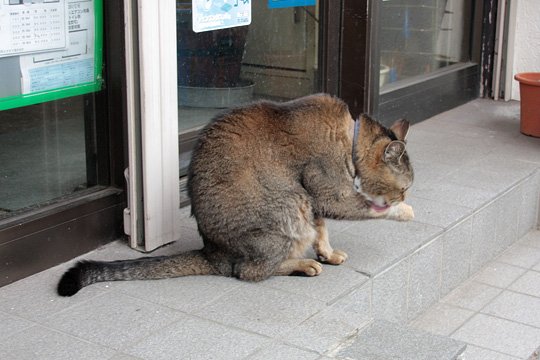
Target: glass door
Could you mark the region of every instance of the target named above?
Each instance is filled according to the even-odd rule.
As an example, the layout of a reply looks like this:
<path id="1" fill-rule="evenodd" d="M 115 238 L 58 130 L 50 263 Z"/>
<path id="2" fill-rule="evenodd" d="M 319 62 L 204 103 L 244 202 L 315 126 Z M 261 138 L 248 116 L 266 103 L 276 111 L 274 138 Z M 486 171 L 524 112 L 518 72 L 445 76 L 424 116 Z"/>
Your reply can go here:
<path id="1" fill-rule="evenodd" d="M 186 175 L 192 149 L 202 128 L 219 112 L 227 108 L 260 99 L 283 101 L 321 91 L 319 64 L 319 34 L 320 24 L 319 7 L 317 1 L 239 1 L 250 6 L 251 16 L 250 25 L 196 32 L 198 19 L 193 15 L 194 7 L 202 4 L 197 14 L 229 13 L 238 1 L 216 1 L 176 1 L 177 31 L 178 109 L 178 117 L 181 188 L 185 189 Z M 182 204 L 188 204 L 187 196 L 183 190 L 180 195 Z M 308 6 L 294 6 L 300 4 Z"/>
<path id="2" fill-rule="evenodd" d="M 85 128 L 94 122 L 95 110 L 90 106 L 94 103 L 90 96 L 80 96 L 14 109 L 2 111 L 0 123 L 0 164 L 0 218 L 6 218 L 36 207 L 40 207 L 77 194 L 97 185 L 95 174 L 96 158 L 91 155 L 97 153 L 92 144 L 86 144 L 86 139 L 93 135 L 85 133 Z"/>
<path id="3" fill-rule="evenodd" d="M 324 13 L 332 13 L 332 23 L 337 32 L 318 34 L 326 28 L 321 25 L 317 0 L 271 0 L 254 2 L 249 0 L 196 0 L 192 1 L 154 0 L 138 0 L 136 8 L 126 1 L 126 23 L 132 24 L 133 31 L 127 30 L 128 43 L 134 43 L 132 62 L 128 59 L 127 104 L 128 120 L 129 166 L 127 170 L 129 207 L 125 212 L 125 227 L 131 246 L 147 252 L 181 238 L 181 206 L 189 204 L 185 189 L 187 180 L 186 175 L 192 150 L 201 131 L 217 113 L 227 108 L 260 99 L 283 101 L 323 90 L 335 94 L 339 54 L 325 51 L 330 59 L 321 56 L 320 36 L 327 48 L 338 49 L 341 8 L 322 3 Z"/>
<path id="4" fill-rule="evenodd" d="M 373 5 L 375 10 L 374 33 L 372 50 L 372 81 L 375 86 L 372 112 L 382 121 L 390 123 L 396 119 L 404 117 L 413 122 L 417 122 L 477 97 L 480 83 L 478 59 L 473 52 L 473 44 L 477 44 L 479 31 L 478 21 L 480 13 L 476 1 L 456 0 L 374 0 Z"/>
<path id="5" fill-rule="evenodd" d="M 380 14 L 381 20 L 379 44 L 380 58 L 380 79 L 379 84 L 381 92 L 406 81 L 419 76 L 423 76 L 452 65 L 467 62 L 469 58 L 472 2 L 463 0 L 429 0 L 417 1 L 395 0 L 382 1 Z"/>
<path id="6" fill-rule="evenodd" d="M 123 171 L 125 165 L 123 155 L 123 120 L 125 115 L 122 92 L 125 87 L 123 68 L 123 14 L 120 2 L 102 2 L 98 0 L 67 0 L 44 2 L 3 1 L 0 5 L 2 36 L 0 43 L 0 270 L 0 286 L 4 285 L 77 256 L 121 236 L 122 211 L 125 206 Z M 40 37 L 31 35 L 38 32 L 47 35 Z"/>

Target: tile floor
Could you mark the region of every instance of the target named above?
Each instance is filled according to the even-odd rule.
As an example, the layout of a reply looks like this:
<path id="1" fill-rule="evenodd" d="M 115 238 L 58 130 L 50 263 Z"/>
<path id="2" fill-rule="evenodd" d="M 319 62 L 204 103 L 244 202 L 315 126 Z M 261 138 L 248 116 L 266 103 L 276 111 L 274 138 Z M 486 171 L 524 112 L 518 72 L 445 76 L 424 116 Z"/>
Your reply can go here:
<path id="1" fill-rule="evenodd" d="M 327 351 L 371 322 L 359 309 L 369 307 L 369 296 L 364 280 L 345 267 L 327 267 L 316 282 L 306 283 L 303 278 L 273 278 L 262 286 L 242 283 L 233 279 L 213 277 L 186 277 L 179 283 L 176 279 L 158 281 L 103 283 L 88 287 L 72 298 L 59 298 L 54 292 L 54 285 L 68 264 L 64 264 L 0 289 L 0 359 L 109 359 L 114 360 L 177 359 L 180 352 L 182 359 L 332 359 Z M 540 345 L 540 229 L 529 233 L 484 267 L 469 280 L 456 288 L 410 324 L 414 328 L 468 343 L 467 349 L 462 355 L 462 360 L 506 360 L 527 359 Z M 138 256 L 121 242 L 115 242 L 86 256 L 92 258 L 120 258 Z"/>
<path id="2" fill-rule="evenodd" d="M 540 293 L 540 246 L 537 232 L 522 239 L 485 268 L 486 263 L 536 226 L 540 183 L 540 140 L 519 134 L 519 103 L 505 103 L 479 99 L 414 126 L 408 141 L 409 152 L 414 158 L 416 181 L 409 200 L 416 212 L 415 221 L 400 224 L 384 220 L 359 222 L 328 222 L 333 246 L 346 250 L 351 258 L 342 266 L 325 266 L 321 275 L 315 279 L 296 277 L 277 277 L 258 284 L 243 283 L 234 279 L 205 276 L 149 281 L 102 283 L 87 287 L 73 298 L 59 298 L 55 292 L 56 282 L 70 264 L 63 264 L 0 289 L 0 359 L 70 359 L 158 359 L 211 359 L 335 359 L 333 350 L 371 326 L 373 318 L 405 323 L 436 304 L 417 324 L 435 332 L 471 344 L 464 355 L 467 360 L 526 358 L 540 345 L 539 305 Z M 152 255 L 175 253 L 202 246 L 194 221 L 182 210 L 182 240 L 155 251 Z M 140 257 L 140 253 L 117 241 L 83 256 L 87 259 L 109 260 Z M 477 277 L 454 290 L 456 286 L 479 270 Z M 367 359 L 358 353 L 356 359 Z"/>
<path id="3" fill-rule="evenodd" d="M 462 360 L 505 360 L 528 359 L 540 345 L 540 231 L 536 230 L 529 233 L 478 272 L 474 277 L 458 287 L 432 307 L 420 317 L 411 323 L 413 327 L 437 334 L 447 336 L 467 343 L 468 347 L 462 356 Z"/>

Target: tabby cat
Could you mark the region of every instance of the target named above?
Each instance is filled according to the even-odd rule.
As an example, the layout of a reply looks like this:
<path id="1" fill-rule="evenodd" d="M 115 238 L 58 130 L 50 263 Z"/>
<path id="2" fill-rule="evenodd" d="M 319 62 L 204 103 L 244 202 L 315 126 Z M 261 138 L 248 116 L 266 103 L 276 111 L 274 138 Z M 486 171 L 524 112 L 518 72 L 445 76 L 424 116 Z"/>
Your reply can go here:
<path id="1" fill-rule="evenodd" d="M 332 249 L 323 218 L 355 220 L 381 218 L 405 221 L 413 218 L 413 209 L 402 201 L 413 180 L 413 171 L 404 145 L 409 126 L 407 121 L 399 120 L 388 129 L 364 115 L 354 122 L 345 103 L 338 98 L 323 94 L 317 94 L 282 103 L 262 101 L 228 110 L 221 114 L 204 130 L 194 151 L 189 171 L 188 184 L 192 214 L 196 219 L 204 244 L 202 249 L 171 256 L 151 257 L 111 262 L 81 261 L 64 274 L 57 289 L 61 296 L 71 296 L 87 285 L 102 281 L 169 278 L 189 275 L 208 274 L 230 276 L 249 281 L 260 281 L 274 275 L 304 274 L 308 276 L 318 275 L 323 269 L 319 261 L 305 258 L 307 247 L 312 246 L 321 262 L 337 265 L 348 259 L 346 252 Z"/>

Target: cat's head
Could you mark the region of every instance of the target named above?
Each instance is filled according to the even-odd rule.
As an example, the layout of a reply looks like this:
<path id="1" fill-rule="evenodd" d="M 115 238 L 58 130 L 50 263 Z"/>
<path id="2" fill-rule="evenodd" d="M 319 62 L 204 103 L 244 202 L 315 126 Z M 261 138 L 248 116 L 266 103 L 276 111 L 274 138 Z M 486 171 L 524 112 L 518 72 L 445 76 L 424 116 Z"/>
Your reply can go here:
<path id="1" fill-rule="evenodd" d="M 356 170 L 355 187 L 357 191 L 362 193 L 370 202 L 372 210 L 383 212 L 391 206 L 403 201 L 407 190 L 412 186 L 414 174 L 406 149 L 406 139 L 410 124 L 405 120 L 397 120 L 390 128 L 386 128 L 366 115 L 362 115 L 358 120 L 358 134 L 354 157 L 354 166 Z"/>

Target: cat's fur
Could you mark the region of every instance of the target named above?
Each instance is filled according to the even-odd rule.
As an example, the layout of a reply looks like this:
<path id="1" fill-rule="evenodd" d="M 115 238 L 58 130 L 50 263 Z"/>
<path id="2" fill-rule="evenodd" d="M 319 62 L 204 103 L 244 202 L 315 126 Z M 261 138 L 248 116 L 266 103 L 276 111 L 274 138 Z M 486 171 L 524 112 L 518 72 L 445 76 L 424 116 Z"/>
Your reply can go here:
<path id="1" fill-rule="evenodd" d="M 386 218 L 405 221 L 413 218 L 412 208 L 403 203 L 405 192 L 412 184 L 413 172 L 405 147 L 405 139 L 409 124 L 401 119 L 388 130 L 365 115 L 359 119 L 359 134 L 353 154 L 354 122 L 345 103 L 337 98 L 318 94 L 283 103 L 263 101 L 229 110 L 217 116 L 203 132 L 193 155 L 189 171 L 188 187 L 193 214 L 204 242 L 203 249 L 170 256 L 110 262 L 81 262 L 64 274 L 57 289 L 60 295 L 71 296 L 84 286 L 100 281 L 165 278 L 201 274 L 231 276 L 250 281 L 260 281 L 272 275 L 286 275 L 298 273 L 314 276 L 322 271 L 321 263 L 304 257 L 305 252 L 311 245 L 321 261 L 337 265 L 347 260 L 347 254 L 330 246 L 324 218 L 357 220 L 371 218 Z"/>

